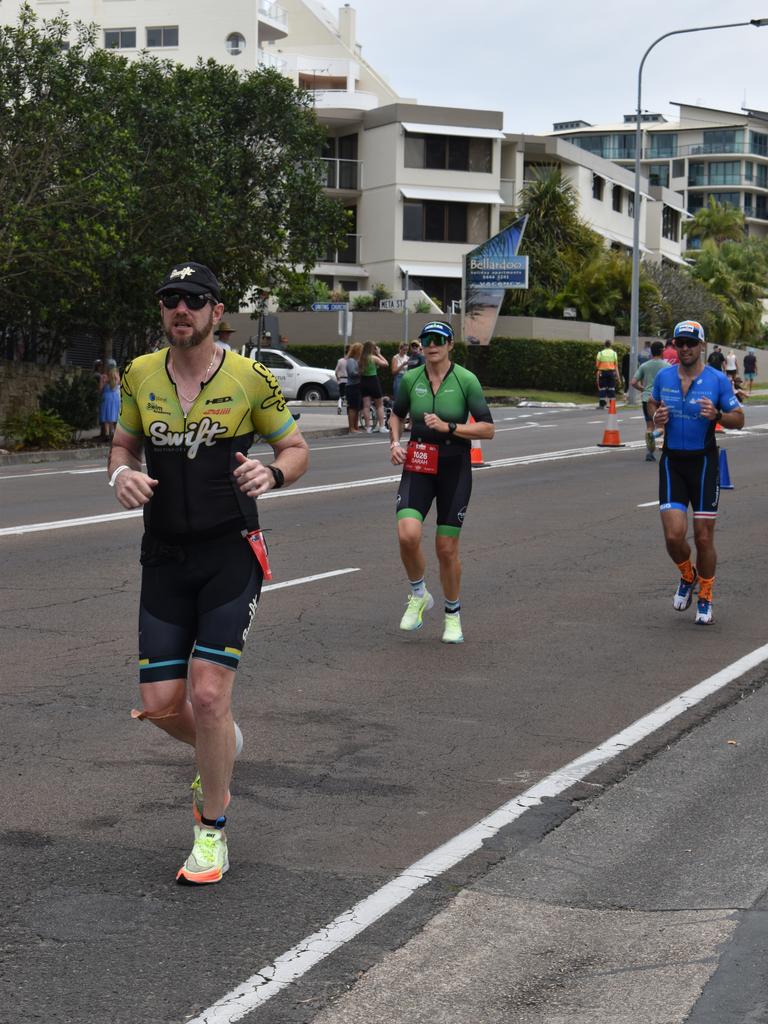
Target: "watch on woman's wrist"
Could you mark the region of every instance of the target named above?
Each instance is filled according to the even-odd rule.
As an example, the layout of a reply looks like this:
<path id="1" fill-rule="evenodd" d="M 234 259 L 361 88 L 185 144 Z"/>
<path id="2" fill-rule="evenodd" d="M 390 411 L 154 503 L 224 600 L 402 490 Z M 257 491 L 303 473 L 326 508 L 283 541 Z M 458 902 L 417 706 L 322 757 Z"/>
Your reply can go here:
<path id="1" fill-rule="evenodd" d="M 454 422 L 449 422 L 448 425 L 448 430 L 450 434 L 453 434 L 456 430 L 458 425 Z"/>
<path id="2" fill-rule="evenodd" d="M 279 489 L 284 485 L 285 481 L 284 475 L 281 469 L 275 465 L 271 464 L 267 466 L 267 467 L 272 474 L 274 479 L 274 489 Z"/>

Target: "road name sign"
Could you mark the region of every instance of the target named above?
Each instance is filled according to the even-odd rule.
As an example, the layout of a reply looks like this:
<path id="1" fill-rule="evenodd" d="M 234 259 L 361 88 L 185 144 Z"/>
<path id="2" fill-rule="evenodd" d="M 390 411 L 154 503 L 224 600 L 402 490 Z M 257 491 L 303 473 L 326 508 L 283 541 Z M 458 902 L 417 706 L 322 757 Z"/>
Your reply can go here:
<path id="1" fill-rule="evenodd" d="M 320 302 L 316 303 L 313 303 L 311 307 L 312 311 L 319 312 L 338 312 L 343 311 L 347 308 L 347 304 L 342 302 Z"/>

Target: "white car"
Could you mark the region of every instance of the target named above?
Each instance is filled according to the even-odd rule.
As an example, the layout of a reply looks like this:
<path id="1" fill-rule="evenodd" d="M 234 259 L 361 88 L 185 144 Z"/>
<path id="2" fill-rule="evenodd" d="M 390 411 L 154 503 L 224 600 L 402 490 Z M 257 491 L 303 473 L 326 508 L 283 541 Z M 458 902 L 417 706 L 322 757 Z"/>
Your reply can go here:
<path id="1" fill-rule="evenodd" d="M 278 381 L 286 399 L 313 402 L 331 399 L 336 400 L 339 394 L 338 384 L 333 370 L 309 366 L 303 360 L 285 351 L 262 347 L 257 355 L 257 348 L 253 347 L 248 354 L 251 359 L 258 360 L 265 366 L 270 369 Z"/>

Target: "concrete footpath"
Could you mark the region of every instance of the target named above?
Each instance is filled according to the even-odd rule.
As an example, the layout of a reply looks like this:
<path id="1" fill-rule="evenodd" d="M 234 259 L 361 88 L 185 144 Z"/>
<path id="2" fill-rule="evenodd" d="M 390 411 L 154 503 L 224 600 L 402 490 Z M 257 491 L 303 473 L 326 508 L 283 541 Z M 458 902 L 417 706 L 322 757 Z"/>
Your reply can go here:
<path id="1" fill-rule="evenodd" d="M 768 743 L 768 687 L 763 687 L 698 727 L 578 811 L 540 841 L 516 851 L 514 835 L 505 836 L 508 857 L 459 896 L 401 949 L 389 954 L 358 981 L 350 991 L 314 1019 L 314 1024 L 551 1024 L 741 1024 L 768 1021 Z"/>

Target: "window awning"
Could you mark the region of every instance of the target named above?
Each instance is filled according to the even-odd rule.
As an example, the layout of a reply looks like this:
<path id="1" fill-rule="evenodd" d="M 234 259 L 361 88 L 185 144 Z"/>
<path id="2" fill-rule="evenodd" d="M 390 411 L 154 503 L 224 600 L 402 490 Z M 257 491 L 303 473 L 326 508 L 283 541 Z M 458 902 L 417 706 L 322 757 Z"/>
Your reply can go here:
<path id="1" fill-rule="evenodd" d="M 337 263 L 331 264 L 322 262 L 315 265 L 312 270 L 314 275 L 333 276 L 339 278 L 368 278 L 370 275 L 366 268 L 358 265 Z"/>
<path id="2" fill-rule="evenodd" d="M 423 186 L 401 185 L 400 189 L 402 196 L 407 199 L 422 200 L 429 200 L 496 205 L 502 205 L 504 201 L 498 191 L 492 190 L 455 189 Z"/>
<path id="3" fill-rule="evenodd" d="M 423 264 L 409 263 L 407 264 L 400 264 L 400 271 L 403 273 L 408 273 L 410 277 L 427 277 L 462 278 L 462 270 L 461 263 L 451 263 Z"/>
<path id="4" fill-rule="evenodd" d="M 422 134 L 436 134 L 460 137 L 497 139 L 504 140 L 506 137 L 503 131 L 494 129 L 475 128 L 402 122 L 402 127 L 408 132 Z"/>

